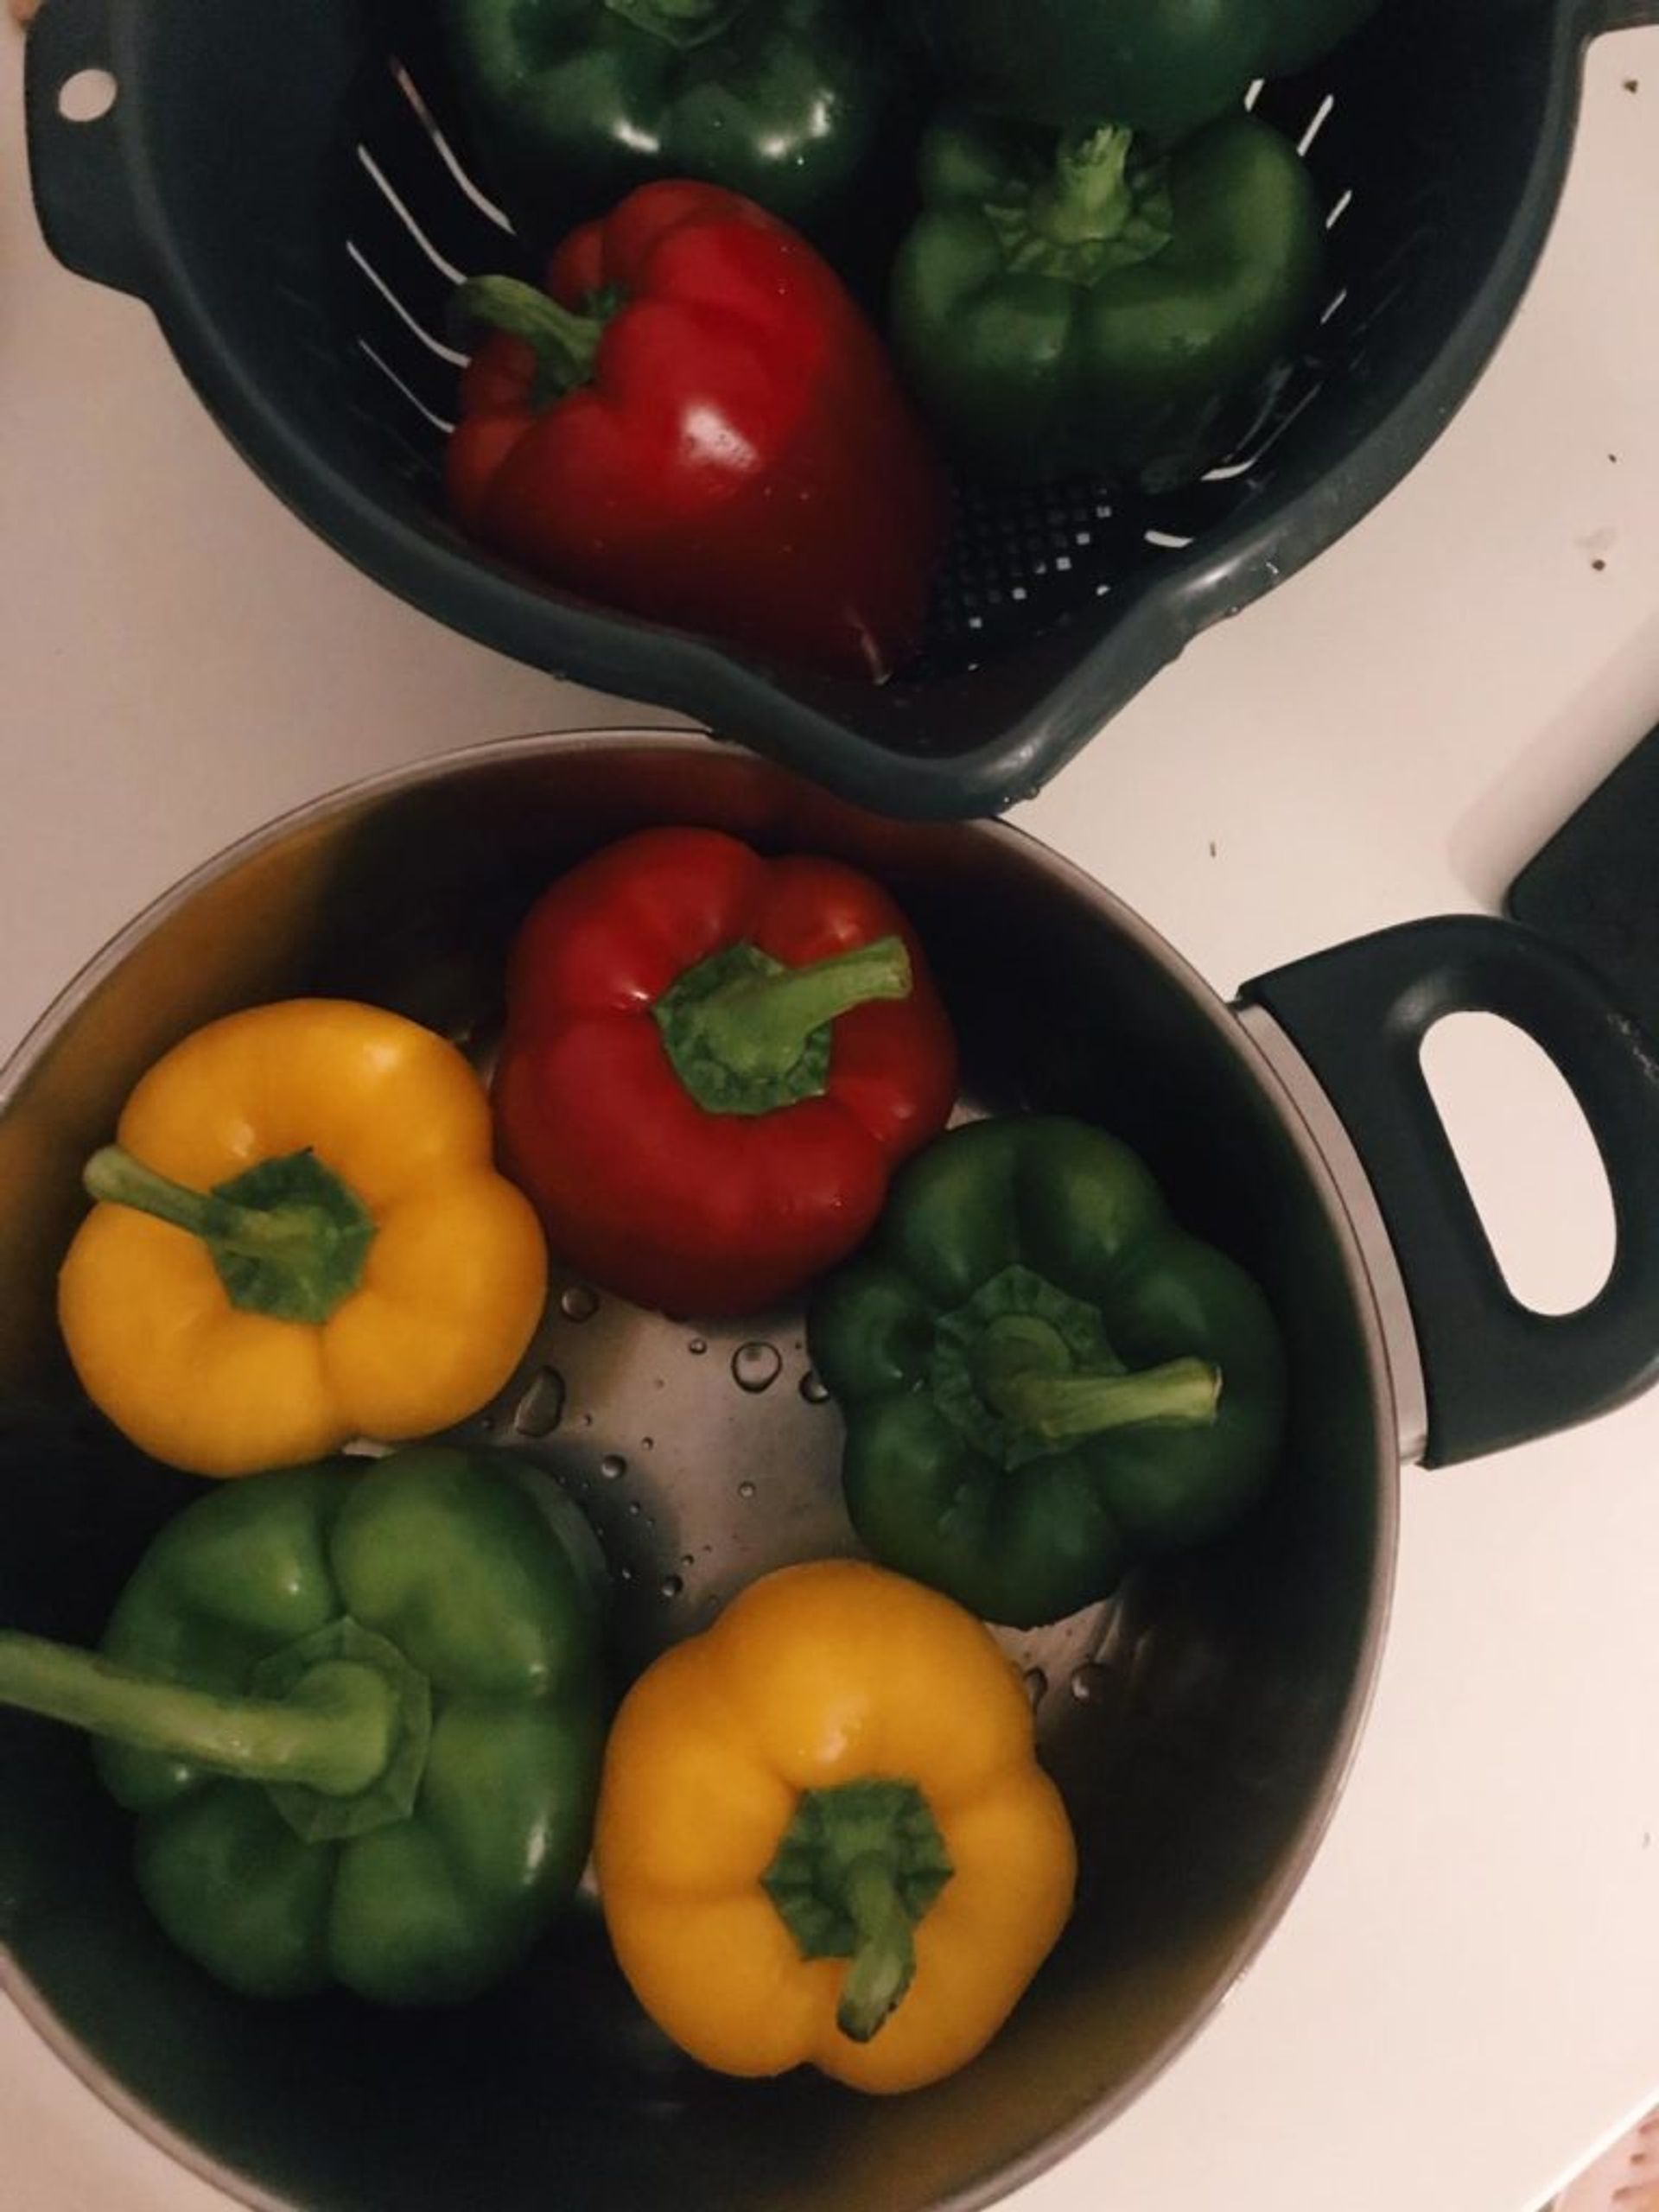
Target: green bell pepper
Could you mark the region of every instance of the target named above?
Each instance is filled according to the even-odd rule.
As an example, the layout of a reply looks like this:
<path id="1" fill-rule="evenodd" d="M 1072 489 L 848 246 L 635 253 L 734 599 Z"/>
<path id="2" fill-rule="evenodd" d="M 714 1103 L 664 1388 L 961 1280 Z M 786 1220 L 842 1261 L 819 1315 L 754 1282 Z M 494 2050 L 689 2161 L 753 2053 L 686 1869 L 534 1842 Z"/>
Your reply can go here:
<path id="1" fill-rule="evenodd" d="M 1285 1381 L 1280 1335 L 1261 1291 L 1232 1261 L 1173 1224 L 1152 1176 L 1134 1154 L 1108 1135 L 1071 1119 L 1016 1116 L 967 1125 L 946 1135 L 900 1173 L 872 1245 L 821 1287 L 809 1318 L 810 1357 L 846 1418 L 843 1488 L 856 1530 L 878 1561 L 944 1591 L 988 1619 L 1027 1628 L 1054 1620 L 1109 1593 L 1134 1559 L 1204 1541 L 1229 1529 L 1255 1501 L 1273 1472 L 1281 1444 Z"/>
<path id="2" fill-rule="evenodd" d="M 927 133 L 920 162 L 925 208 L 901 246 L 892 279 L 892 336 L 908 378 L 938 430 L 965 461 L 992 475 L 1027 483 L 1076 472 L 1122 475 L 1155 491 L 1194 476 L 1225 449 L 1243 407 L 1294 340 L 1318 298 L 1324 225 L 1311 178 L 1287 141 L 1243 114 L 1213 124 L 1165 157 L 1114 126 L 1063 136 L 980 118 L 944 118 Z"/>
<path id="3" fill-rule="evenodd" d="M 940 79 L 952 93 L 1007 114 L 1065 127 L 1103 119 L 1173 140 L 1237 105 L 1253 79 L 1294 73 L 1311 65 L 1367 19 L 1379 0 L 1029 0 L 1016 8 L 1004 0 L 908 0 L 909 11 Z"/>
<path id="4" fill-rule="evenodd" d="M 444 0 L 450 52 L 481 162 L 522 229 L 543 240 L 610 208 L 634 187 L 664 175 L 718 183 L 758 201 L 836 257 L 904 205 L 916 122 L 909 67 L 862 0 Z"/>
<path id="5" fill-rule="evenodd" d="M 92 1732 L 102 1781 L 137 1817 L 136 1872 L 143 1895 L 169 1937 L 208 1972 L 237 1991 L 262 1997 L 302 1996 L 334 1982 L 387 2005 L 451 2001 L 474 1995 L 514 1967 L 575 1889 L 588 1847 L 607 1711 L 598 1664 L 603 1567 L 587 1521 L 542 1475 L 501 1455 L 417 1446 L 377 1462 L 343 1459 L 251 1477 L 205 1496 L 161 1530 L 125 1586 L 96 1656 L 29 1636 L 0 1632 L 0 1700 Z"/>

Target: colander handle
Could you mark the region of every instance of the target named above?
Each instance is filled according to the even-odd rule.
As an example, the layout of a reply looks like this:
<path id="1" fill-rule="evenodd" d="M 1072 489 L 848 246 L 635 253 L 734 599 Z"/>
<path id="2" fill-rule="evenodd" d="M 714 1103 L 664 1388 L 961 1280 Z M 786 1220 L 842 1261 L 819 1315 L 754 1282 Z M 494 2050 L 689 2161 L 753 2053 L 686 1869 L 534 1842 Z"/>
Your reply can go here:
<path id="1" fill-rule="evenodd" d="M 118 65 L 105 0 L 48 0 L 30 28 L 26 50 L 25 101 L 30 175 L 37 215 L 50 250 L 67 267 L 99 283 L 143 297 L 146 287 L 147 259 L 130 192 Z M 89 72 L 105 72 L 114 81 L 114 104 L 93 119 L 77 122 L 60 103 L 74 106 L 73 92 L 91 93 L 91 84 L 73 85 Z"/>
<path id="2" fill-rule="evenodd" d="M 1489 918 L 1456 917 L 1413 923 L 1351 942 L 1262 976 L 1244 988 L 1289 1036 L 1343 1124 L 1369 1179 L 1404 1284 L 1427 1398 L 1426 1464 L 1452 1463 L 1565 1427 L 1611 1408 L 1659 1378 L 1659 1062 L 1640 1029 L 1616 1008 L 1590 969 L 1530 929 Z M 1429 1029 L 1445 1015 L 1466 1010 L 1496 1014 L 1514 1023 L 1545 1051 L 1571 1086 L 1600 1151 L 1612 1195 L 1618 1246 L 1608 1281 L 1589 1305 L 1569 1315 L 1547 1316 L 1521 1305 L 1506 1286 L 1422 1071 L 1420 1050 Z"/>

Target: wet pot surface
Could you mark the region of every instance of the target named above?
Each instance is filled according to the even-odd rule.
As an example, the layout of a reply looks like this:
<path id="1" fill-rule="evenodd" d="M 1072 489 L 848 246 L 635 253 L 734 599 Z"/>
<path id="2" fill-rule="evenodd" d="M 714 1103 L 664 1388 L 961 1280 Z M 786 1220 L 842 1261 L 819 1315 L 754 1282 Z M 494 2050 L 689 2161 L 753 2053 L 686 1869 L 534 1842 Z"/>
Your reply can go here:
<path id="1" fill-rule="evenodd" d="M 1084 1115 L 1143 1151 L 1185 1224 L 1233 1252 L 1268 1290 L 1291 1350 L 1293 1433 L 1270 1499 L 1235 1540 L 1132 1580 L 1105 1606 L 1007 1643 L 1027 1675 L 1044 1748 L 1077 1826 L 1084 1872 L 1074 1923 L 1009 2027 L 964 2075 L 907 2099 L 866 2101 L 804 2075 L 764 2085 L 717 2080 L 677 2056 L 637 2012 L 609 1961 L 596 1909 L 586 1900 L 511 1986 L 453 2014 L 383 2015 L 343 1998 L 268 2008 L 226 1995 L 169 1949 L 130 1889 L 126 1820 L 99 1793 L 83 1744 L 27 1720 L 0 1719 L 9 1815 L 0 1836 L 0 1923 L 16 1993 L 98 2086 L 245 2196 L 335 2212 L 679 2206 L 694 2212 L 893 2212 L 989 2202 L 1109 2118 L 1198 2024 L 1264 1935 L 1315 1844 L 1356 1728 L 1380 1630 L 1395 1531 L 1392 1429 L 1368 1301 L 1322 1178 L 1233 1020 L 1134 919 L 1009 830 L 906 828 L 855 815 L 751 760 L 697 742 L 607 741 L 489 748 L 307 811 L 145 918 L 18 1058 L 0 1122 L 0 1437 L 10 1533 L 0 1564 L 0 1618 L 48 1634 L 92 1637 L 143 1541 L 198 1485 L 136 1463 L 79 1405 L 51 1322 L 52 1273 L 80 1206 L 76 1173 L 145 1065 L 194 1026 L 233 1007 L 302 992 L 364 996 L 430 1022 L 487 1059 L 499 1015 L 503 953 L 517 920 L 554 873 L 611 837 L 651 822 L 711 822 L 770 849 L 830 852 L 881 875 L 921 929 L 963 1040 L 965 1111 L 1026 1107 Z M 508 1390 L 460 1434 L 532 1454 L 588 1510 L 613 1563 L 620 1675 L 700 1626 L 747 1580 L 783 1561 L 855 1549 L 839 1499 L 839 1418 L 809 1373 L 798 1310 L 725 1325 L 645 1315 L 556 1269 L 544 1328 Z"/>

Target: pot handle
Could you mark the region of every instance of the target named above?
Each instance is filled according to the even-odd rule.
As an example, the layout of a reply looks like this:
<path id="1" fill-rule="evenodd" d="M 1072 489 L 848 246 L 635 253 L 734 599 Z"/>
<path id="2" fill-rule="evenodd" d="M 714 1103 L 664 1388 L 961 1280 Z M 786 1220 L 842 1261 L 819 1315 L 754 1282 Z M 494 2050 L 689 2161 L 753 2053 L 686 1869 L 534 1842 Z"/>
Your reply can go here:
<path id="1" fill-rule="evenodd" d="M 46 241 L 60 262 L 85 277 L 142 297 L 145 289 L 147 259 L 134 209 L 127 165 L 119 73 L 112 59 L 112 43 L 105 0 L 49 0 L 29 29 L 25 58 L 25 107 L 31 181 L 36 212 Z M 114 101 L 90 119 L 79 122 L 60 105 L 74 79 L 88 72 L 105 72 L 114 82 Z"/>
<path id="2" fill-rule="evenodd" d="M 1585 19 L 1586 36 L 1596 37 L 1608 32 L 1659 24 L 1659 0 L 1587 0 Z"/>
<path id="3" fill-rule="evenodd" d="M 1529 928 L 1486 917 L 1452 917 L 1408 924 L 1352 941 L 1280 969 L 1243 987 L 1289 1035 L 1342 1121 L 1370 1179 L 1400 1268 L 1418 1339 L 1428 1404 L 1426 1465 L 1452 1463 L 1564 1427 L 1611 1408 L 1659 1378 L 1659 1061 L 1637 1026 L 1614 1007 L 1589 969 Z M 1519 1304 L 1505 1284 L 1421 1070 L 1421 1045 L 1440 1017 L 1463 1010 L 1491 1013 L 1516 1024 L 1546 1052 L 1571 1086 L 1598 1144 L 1611 1191 L 1618 1242 L 1610 1278 L 1591 1303 L 1569 1315 L 1545 1316 Z"/>

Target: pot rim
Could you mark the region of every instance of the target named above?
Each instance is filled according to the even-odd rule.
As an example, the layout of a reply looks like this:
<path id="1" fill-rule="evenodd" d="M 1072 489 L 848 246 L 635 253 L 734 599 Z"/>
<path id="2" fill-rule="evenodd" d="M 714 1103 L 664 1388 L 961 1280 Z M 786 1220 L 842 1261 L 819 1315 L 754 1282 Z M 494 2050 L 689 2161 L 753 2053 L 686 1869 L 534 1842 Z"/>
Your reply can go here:
<path id="1" fill-rule="evenodd" d="M 1401 1463 L 1391 1375 L 1378 1296 L 1337 1175 L 1294 1096 L 1251 1031 L 1208 982 L 1135 910 L 1029 831 L 1003 820 L 980 820 L 929 825 L 927 835 L 1014 842 L 1072 899 L 1129 939 L 1185 995 L 1249 1071 L 1291 1140 L 1335 1243 L 1360 1330 L 1370 1388 L 1378 1518 L 1362 1634 L 1344 1707 L 1323 1774 L 1248 1925 L 1193 2011 L 1134 2074 L 1011 2164 L 936 2202 L 932 2212 L 982 2212 L 1070 2157 L 1136 2101 L 1198 2038 L 1275 1931 L 1313 1861 L 1346 1786 L 1374 1697 L 1391 1605 L 1398 1541 Z M 54 998 L 0 1067 L 0 1117 L 3 1116 L 26 1074 L 96 990 L 157 927 L 206 887 L 292 834 L 346 810 L 494 764 L 556 753 L 622 749 L 681 754 L 714 751 L 752 761 L 745 749 L 694 732 L 620 727 L 530 734 L 474 742 L 353 780 L 291 808 L 228 844 L 156 896 L 86 962 Z M 155 2113 L 68 2031 L 3 1942 L 0 1942 L 0 1989 L 60 2060 L 105 2106 L 185 2169 L 256 2212 L 307 2212 L 203 2151 Z M 788 782 L 791 772 L 757 761 L 762 773 Z"/>

